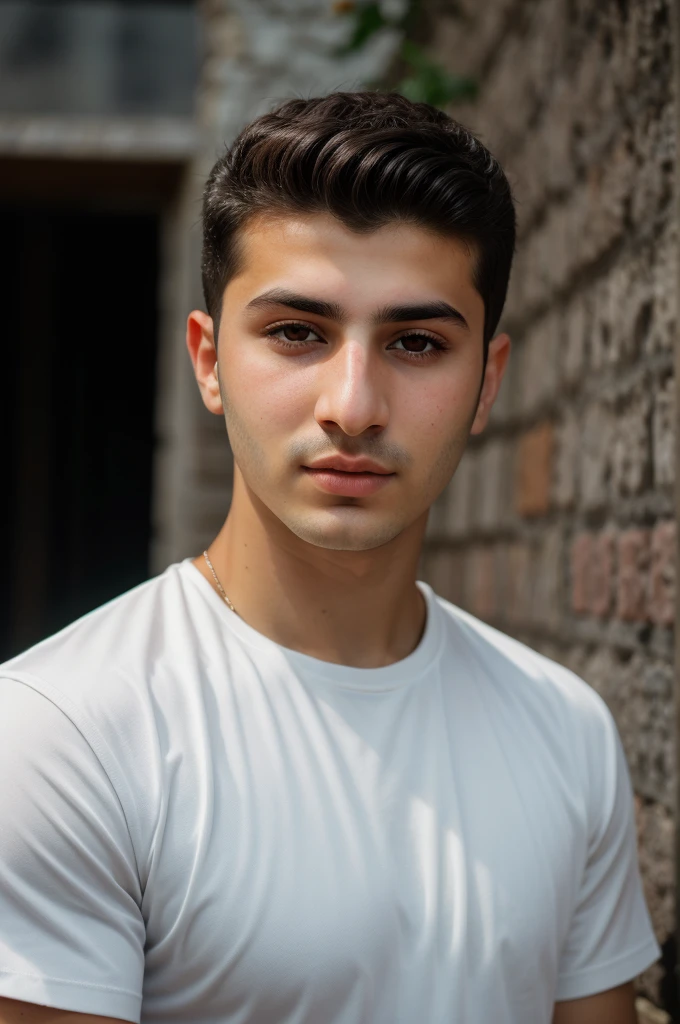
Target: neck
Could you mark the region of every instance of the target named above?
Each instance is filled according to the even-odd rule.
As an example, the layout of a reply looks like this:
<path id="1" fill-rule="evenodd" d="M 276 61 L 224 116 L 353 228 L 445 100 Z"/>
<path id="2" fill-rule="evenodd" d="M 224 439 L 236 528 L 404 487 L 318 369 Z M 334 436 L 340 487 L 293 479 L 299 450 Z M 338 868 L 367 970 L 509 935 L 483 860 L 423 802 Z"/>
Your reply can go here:
<path id="1" fill-rule="evenodd" d="M 215 571 L 238 614 L 252 627 L 279 644 L 322 660 L 359 668 L 383 667 L 405 658 L 417 646 L 425 625 L 425 602 L 414 583 L 426 520 L 424 516 L 391 542 L 369 551 L 332 551 L 303 542 L 269 512 L 247 488 L 237 472 L 231 510 L 209 552 Z M 215 589 L 214 581 L 202 555 L 193 562 Z"/>

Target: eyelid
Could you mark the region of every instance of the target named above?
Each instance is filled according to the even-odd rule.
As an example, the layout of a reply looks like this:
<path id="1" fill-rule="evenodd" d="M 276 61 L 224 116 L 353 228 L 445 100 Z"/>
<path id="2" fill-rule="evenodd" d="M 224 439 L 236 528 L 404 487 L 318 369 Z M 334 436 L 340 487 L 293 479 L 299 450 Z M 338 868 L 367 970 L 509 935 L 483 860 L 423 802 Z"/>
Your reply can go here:
<path id="1" fill-rule="evenodd" d="M 445 340 L 439 335 L 424 328 L 406 328 L 396 333 L 394 340 L 407 336 L 421 336 L 429 338 L 440 343 L 445 344 Z"/>
<path id="2" fill-rule="evenodd" d="M 321 337 L 322 336 L 321 332 L 317 326 L 309 322 L 299 319 L 286 319 L 270 324 L 264 329 L 266 333 L 270 333 L 283 327 L 288 326 L 302 326 L 317 334 Z"/>

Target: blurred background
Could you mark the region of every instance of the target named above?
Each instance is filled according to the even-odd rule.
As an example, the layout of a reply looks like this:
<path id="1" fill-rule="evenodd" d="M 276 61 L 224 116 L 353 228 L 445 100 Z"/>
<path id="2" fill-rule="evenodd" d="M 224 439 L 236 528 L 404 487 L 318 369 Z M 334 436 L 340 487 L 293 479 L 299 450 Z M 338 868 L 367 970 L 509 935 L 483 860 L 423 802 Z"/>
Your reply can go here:
<path id="1" fill-rule="evenodd" d="M 8 657 L 181 558 L 199 553 L 217 532 L 229 506 L 232 469 L 223 424 L 202 407 L 184 347 L 185 315 L 201 303 L 199 268 L 201 187 L 213 162 L 244 123 L 286 97 L 368 87 L 391 88 L 442 107 L 474 129 L 505 165 L 518 199 L 519 243 L 503 325 L 514 341 L 512 363 L 488 432 L 473 441 L 452 483 L 432 510 L 421 571 L 440 594 L 576 670 L 604 696 L 618 721 L 635 787 L 643 877 L 663 959 L 639 980 L 641 1021 L 677 1021 L 675 910 L 677 879 L 675 633 L 677 409 L 678 190 L 676 186 L 678 43 L 672 0 L 145 0 L 0 0 L 0 203 L 3 333 L 0 409 L 3 437 L 0 657 Z"/>
<path id="2" fill-rule="evenodd" d="M 17 651 L 148 576 L 150 564 L 162 250 L 162 233 L 183 172 L 197 150 L 195 107 L 201 56 L 200 19 L 195 4 L 178 0 L 136 3 L 113 0 L 0 0 L 0 231 L 2 238 L 0 285 L 5 313 L 0 408 L 7 445 L 6 499 L 2 503 L 2 581 L 5 612 L 1 621 L 0 656 Z"/>

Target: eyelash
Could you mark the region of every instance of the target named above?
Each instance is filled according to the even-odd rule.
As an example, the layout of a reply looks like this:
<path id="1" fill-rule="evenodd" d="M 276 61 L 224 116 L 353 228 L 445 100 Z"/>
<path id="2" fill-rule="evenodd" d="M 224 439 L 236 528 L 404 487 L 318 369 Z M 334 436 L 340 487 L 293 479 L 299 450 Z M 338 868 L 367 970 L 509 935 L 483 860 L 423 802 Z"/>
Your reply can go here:
<path id="1" fill-rule="evenodd" d="M 432 350 L 420 353 L 402 350 L 401 354 L 410 361 L 417 362 L 423 362 L 436 357 L 448 348 L 444 343 L 435 337 L 420 331 L 406 331 L 394 340 L 395 342 L 408 338 L 422 338 L 433 346 Z M 286 339 L 276 337 L 277 332 L 286 327 L 290 327 L 306 329 L 320 337 L 320 333 L 313 325 L 300 321 L 284 321 L 274 325 L 267 329 L 265 333 L 267 337 L 273 338 L 284 348 L 291 350 L 298 349 L 310 344 L 310 341 L 300 342 L 292 342 Z"/>

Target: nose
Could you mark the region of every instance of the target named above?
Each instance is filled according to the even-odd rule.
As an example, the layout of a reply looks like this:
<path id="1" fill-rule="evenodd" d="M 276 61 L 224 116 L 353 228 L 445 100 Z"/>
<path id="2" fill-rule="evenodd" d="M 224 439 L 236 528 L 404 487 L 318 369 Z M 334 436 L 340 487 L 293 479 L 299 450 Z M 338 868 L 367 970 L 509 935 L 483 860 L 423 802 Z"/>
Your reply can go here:
<path id="1" fill-rule="evenodd" d="M 334 357 L 324 363 L 320 392 L 315 407 L 315 418 L 324 429 L 333 431 L 339 429 L 349 436 L 356 437 L 367 431 L 376 433 L 384 429 L 388 421 L 388 408 L 381 371 L 375 355 L 358 341 L 348 341 L 340 347 Z"/>

